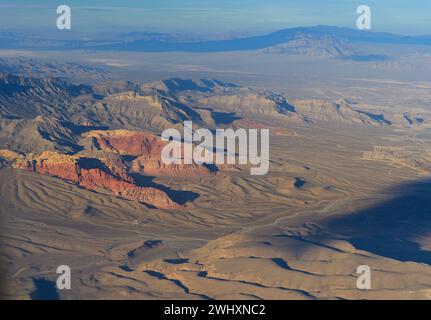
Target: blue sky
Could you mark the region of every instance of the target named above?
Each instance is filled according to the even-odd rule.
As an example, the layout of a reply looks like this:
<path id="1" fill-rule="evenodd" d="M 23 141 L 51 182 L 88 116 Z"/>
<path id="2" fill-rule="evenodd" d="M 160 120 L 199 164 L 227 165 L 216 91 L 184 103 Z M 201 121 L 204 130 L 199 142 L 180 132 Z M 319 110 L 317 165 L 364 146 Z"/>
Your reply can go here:
<path id="1" fill-rule="evenodd" d="M 0 0 L 0 30 L 25 29 L 31 30 L 55 28 L 56 15 L 55 10 L 56 6 L 63 4 L 71 5 L 73 30 L 81 32 L 144 31 L 208 33 L 223 33 L 230 32 L 261 33 L 294 26 L 329 25 L 355 27 L 357 5 L 365 4 L 371 6 L 372 14 L 373 30 L 405 34 L 431 34 L 431 0 L 364 0 L 360 1 L 350 0 L 116 0 L 72 0 L 50 1 L 26 0 L 16 1 Z"/>

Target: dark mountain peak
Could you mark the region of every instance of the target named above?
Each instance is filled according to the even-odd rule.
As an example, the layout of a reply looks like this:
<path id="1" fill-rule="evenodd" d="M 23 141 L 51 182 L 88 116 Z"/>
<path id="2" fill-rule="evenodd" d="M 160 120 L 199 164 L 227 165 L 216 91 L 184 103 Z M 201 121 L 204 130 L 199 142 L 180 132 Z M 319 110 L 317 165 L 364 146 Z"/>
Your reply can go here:
<path id="1" fill-rule="evenodd" d="M 77 85 L 58 78 L 37 78 L 20 76 L 7 73 L 0 73 L 0 116 L 9 119 L 18 119 L 22 118 L 27 119 L 36 117 L 38 115 L 45 115 L 60 114 L 65 112 L 65 108 L 72 99 L 91 92 L 91 87 L 86 85 Z"/>
<path id="2" fill-rule="evenodd" d="M 108 72 L 102 68 L 79 64 L 78 63 L 62 61 L 53 61 L 46 59 L 38 59 L 16 56 L 18 57 L 0 57 L 0 72 L 21 76 L 37 78 L 57 78 L 66 80 L 71 79 L 76 80 L 76 82 L 88 81 L 92 81 L 104 79 Z"/>
<path id="3" fill-rule="evenodd" d="M 81 85 L 76 85 L 58 78 L 49 77 L 41 78 L 25 77 L 23 76 L 0 72 L 0 96 L 6 96 L 21 93 L 31 93 L 44 92 L 57 93 L 62 91 L 71 96 L 77 96 L 91 91 L 89 86 Z"/>
<path id="4" fill-rule="evenodd" d="M 283 114 L 284 114 L 292 112 L 296 112 L 295 106 L 289 103 L 285 97 L 277 93 L 267 90 L 263 92 L 263 94 L 266 98 L 271 100 L 275 102 L 276 108 L 277 111 Z"/>
<path id="5" fill-rule="evenodd" d="M 223 91 L 231 89 L 238 88 L 238 86 L 234 84 L 230 83 L 226 83 L 218 80 L 212 79 L 201 79 L 197 80 L 189 79 L 172 78 L 164 80 L 143 85 L 141 89 L 155 89 L 166 92 L 175 93 L 185 91 L 191 91 L 207 93 L 219 91 Z"/>

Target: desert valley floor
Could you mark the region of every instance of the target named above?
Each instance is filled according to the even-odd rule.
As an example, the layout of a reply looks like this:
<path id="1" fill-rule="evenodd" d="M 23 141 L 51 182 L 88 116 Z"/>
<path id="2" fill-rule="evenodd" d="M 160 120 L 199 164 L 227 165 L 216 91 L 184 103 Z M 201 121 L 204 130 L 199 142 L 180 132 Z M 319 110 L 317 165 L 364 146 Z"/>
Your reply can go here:
<path id="1" fill-rule="evenodd" d="M 14 264 L 6 264 L 8 277 L 7 292 L 24 299 L 34 290 L 34 276 L 50 278 L 55 265 L 67 264 L 77 271 L 73 279 L 74 290 L 64 298 L 216 298 L 326 298 L 429 297 L 431 280 L 430 255 L 426 250 L 431 244 L 427 235 L 430 225 L 426 215 L 430 207 L 428 196 L 431 183 L 411 169 L 363 160 L 360 150 L 373 149 L 374 135 L 383 133 L 378 129 L 359 134 L 350 128 L 341 133 L 338 128 L 335 135 L 330 128 L 318 128 L 311 135 L 306 128 L 297 128 L 298 137 L 272 137 L 271 172 L 266 178 L 255 178 L 242 173 L 222 174 L 206 179 L 180 179 L 169 182 L 172 188 L 198 192 L 201 196 L 181 211 L 166 211 L 147 209 L 136 203 L 85 190 L 57 179 L 6 168 L 0 170 L 1 178 L 3 242 L 8 247 L 3 256 L 13 260 Z M 374 289 L 368 292 L 356 290 L 355 269 L 363 263 L 372 266 Z M 405 138 L 403 134 L 388 133 L 380 143 L 388 145 Z M 298 187 L 297 178 L 307 182 Z M 403 208 L 396 207 L 397 202 L 403 203 Z"/>

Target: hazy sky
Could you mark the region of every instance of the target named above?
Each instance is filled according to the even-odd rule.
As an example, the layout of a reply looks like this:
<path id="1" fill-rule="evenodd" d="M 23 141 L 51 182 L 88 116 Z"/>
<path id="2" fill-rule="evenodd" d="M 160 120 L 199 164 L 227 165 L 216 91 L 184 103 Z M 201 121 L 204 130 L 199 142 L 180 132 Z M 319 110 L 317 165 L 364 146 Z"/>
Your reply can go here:
<path id="1" fill-rule="evenodd" d="M 372 10 L 372 26 L 374 31 L 386 31 L 405 34 L 431 34 L 431 0 L 425 0 L 268 0 L 116 0 L 70 0 L 52 1 L 24 0 L 16 1 L 0 0 L 0 30 L 25 29 L 31 30 L 42 29 L 55 29 L 56 14 L 55 9 L 58 5 L 65 4 L 72 8 L 72 31 L 88 32 L 113 31 L 150 31 L 173 32 L 223 33 L 233 31 L 253 33 L 260 33 L 295 26 L 328 25 L 355 27 L 357 15 L 356 8 L 363 3 L 369 5 Z"/>

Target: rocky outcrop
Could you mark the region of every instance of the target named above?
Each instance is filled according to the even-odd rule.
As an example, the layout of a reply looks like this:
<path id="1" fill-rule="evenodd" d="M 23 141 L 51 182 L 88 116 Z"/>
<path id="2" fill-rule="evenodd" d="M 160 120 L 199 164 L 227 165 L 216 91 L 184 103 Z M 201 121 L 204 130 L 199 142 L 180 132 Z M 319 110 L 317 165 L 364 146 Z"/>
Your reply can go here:
<path id="1" fill-rule="evenodd" d="M 374 146 L 374 150 L 364 152 L 362 159 L 366 160 L 383 161 L 389 162 L 396 166 L 404 166 L 421 172 L 427 174 L 431 173 L 431 151 L 425 148 L 426 149 L 415 146 L 416 147 L 400 147 L 378 146 Z"/>
<path id="2" fill-rule="evenodd" d="M 0 149 L 0 158 L 2 158 L 8 160 L 15 160 L 21 157 L 22 157 L 22 155 L 18 153 L 11 150 L 6 149 L 2 149 L 1 151 Z"/>
<path id="3" fill-rule="evenodd" d="M 124 173 L 121 177 L 115 174 L 101 161 L 97 159 L 79 157 L 79 155 L 66 155 L 51 151 L 47 151 L 37 156 L 31 154 L 16 160 L 14 167 L 33 171 L 42 174 L 48 175 L 76 183 L 79 186 L 89 190 L 103 189 L 112 191 L 116 195 L 124 199 L 140 202 L 157 208 L 170 209 L 181 207 L 169 197 L 165 192 L 155 188 L 149 187 L 141 187 L 135 184 L 133 179 Z"/>
<path id="4" fill-rule="evenodd" d="M 375 113 L 365 109 L 359 109 L 359 106 L 352 102 L 350 102 L 344 99 L 340 99 L 335 102 L 324 101 L 322 100 L 310 99 L 312 100 L 292 100 L 298 113 L 302 115 L 306 121 L 310 123 L 317 122 L 328 122 L 350 124 L 375 125 L 378 126 L 387 126 L 393 123 L 386 118 L 384 113 Z"/>
<path id="5" fill-rule="evenodd" d="M 153 176 L 181 177 L 193 178 L 209 176 L 215 174 L 216 170 L 215 166 L 212 167 L 208 166 L 193 164 L 164 164 L 160 157 L 154 158 L 149 158 L 145 155 L 137 158 L 132 162 L 131 170 L 135 172 L 139 172 L 146 175 Z"/>

